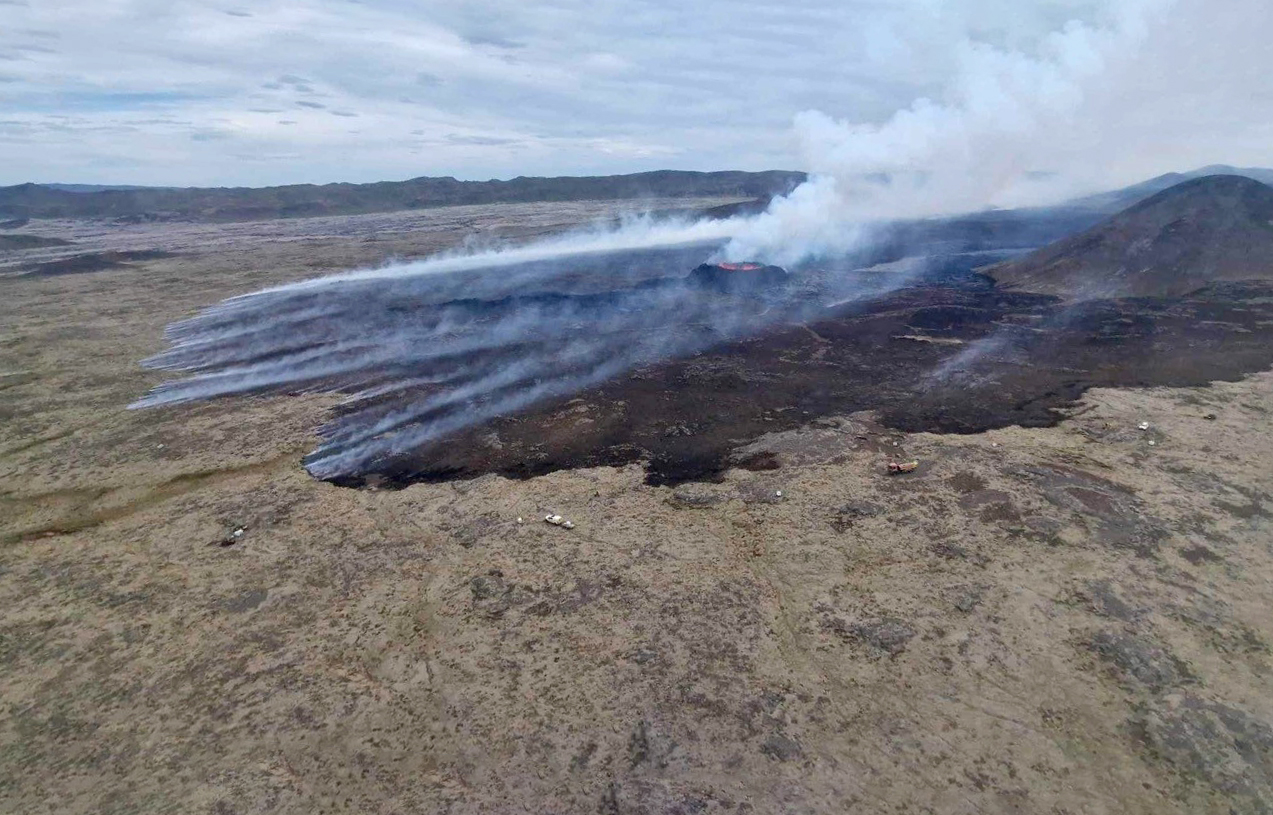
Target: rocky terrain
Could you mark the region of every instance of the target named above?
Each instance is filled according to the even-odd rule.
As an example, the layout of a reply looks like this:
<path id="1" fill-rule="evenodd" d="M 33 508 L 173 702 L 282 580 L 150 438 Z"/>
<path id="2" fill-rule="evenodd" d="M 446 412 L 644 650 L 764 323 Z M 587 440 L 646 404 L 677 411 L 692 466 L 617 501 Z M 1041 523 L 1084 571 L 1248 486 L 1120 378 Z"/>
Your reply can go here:
<path id="1" fill-rule="evenodd" d="M 1188 294 L 1218 281 L 1273 280 L 1273 187 L 1241 176 L 1221 175 L 1190 180 L 1153 196 L 1089 230 L 1057 242 L 1027 256 L 986 270 L 995 280 L 1011 288 L 1060 295 L 1068 299 L 1139 296 L 1168 297 Z"/>
<path id="2" fill-rule="evenodd" d="M 76 252 L 166 251 L 83 274 L 29 275 L 29 264 L 58 261 L 57 246 L 9 255 L 0 286 L 0 664 L 0 811 L 31 813 L 213 812 L 688 813 L 841 812 L 1264 813 L 1273 809 L 1273 545 L 1273 374 L 1193 387 L 1089 390 L 1057 426 L 951 436 L 902 432 L 865 409 L 776 424 L 738 449 L 739 462 L 714 481 L 654 487 L 641 465 L 566 468 L 524 481 L 496 475 L 389 490 L 343 488 L 309 478 L 299 464 L 339 395 L 251 396 L 142 412 L 123 408 L 161 379 L 136 363 L 163 348 L 162 327 L 226 297 L 336 269 L 431 253 L 480 232 L 492 240 L 520 239 L 614 213 L 612 205 L 521 205 L 221 227 L 40 223 L 39 234 L 76 240 Z M 898 347 L 941 347 L 944 322 L 910 320 Z M 592 409 L 567 403 L 557 417 L 560 434 L 591 432 Z M 887 463 L 914 459 L 915 471 L 890 476 Z M 542 522 L 552 512 L 573 521 L 571 530 Z M 815 338 L 791 352 L 818 357 Z"/>

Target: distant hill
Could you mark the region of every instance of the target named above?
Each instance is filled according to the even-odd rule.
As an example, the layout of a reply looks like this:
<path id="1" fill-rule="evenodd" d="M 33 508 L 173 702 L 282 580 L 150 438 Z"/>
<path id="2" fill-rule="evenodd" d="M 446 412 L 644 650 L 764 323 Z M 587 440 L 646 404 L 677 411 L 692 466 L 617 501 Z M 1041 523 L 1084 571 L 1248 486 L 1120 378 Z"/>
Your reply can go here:
<path id="1" fill-rule="evenodd" d="M 63 239 L 25 234 L 0 234 L 0 252 L 25 250 L 30 249 L 72 245 L 71 242 Z"/>
<path id="2" fill-rule="evenodd" d="M 1216 175 L 1233 175 L 1246 177 L 1267 184 L 1273 184 L 1273 169 L 1263 168 L 1238 168 L 1226 165 L 1213 165 L 1188 172 L 1166 174 L 1120 189 L 1091 195 L 1069 202 L 1066 206 L 1090 209 L 1111 213 L 1118 212 L 1156 194 L 1189 180 Z"/>
<path id="3" fill-rule="evenodd" d="M 409 180 L 358 184 L 341 183 L 250 188 L 190 188 L 52 183 L 0 187 L 0 228 L 11 227 L 24 219 L 61 218 L 110 219 L 136 223 L 156 221 L 233 222 L 278 218 L 360 214 L 470 204 L 594 200 L 638 200 L 648 198 L 736 197 L 752 200 L 707 211 L 707 217 L 721 218 L 761 211 L 772 197 L 787 193 L 808 178 L 802 171 L 741 172 L 656 171 L 629 175 L 578 177 L 520 177 L 508 180 L 461 181 L 451 177 L 422 177 Z M 1273 185 L 1273 169 L 1241 168 L 1217 165 L 1183 173 L 1170 173 L 1128 187 L 1075 199 L 1051 210 L 1067 213 L 1076 223 L 1114 213 L 1187 180 L 1214 175 L 1239 175 Z"/>
<path id="4" fill-rule="evenodd" d="M 0 218 L 107 218 L 141 221 L 154 220 L 241 221 L 288 217 L 354 214 L 468 204 L 522 202 L 730 196 L 760 199 L 788 192 L 806 179 L 805 173 L 784 171 L 750 172 L 732 171 L 712 172 L 660 171 L 618 176 L 537 178 L 519 177 L 511 180 L 461 181 L 454 178 L 418 178 L 406 181 L 357 184 L 298 185 L 261 188 L 147 188 L 88 190 L 60 185 L 26 184 L 0 188 Z"/>
<path id="5" fill-rule="evenodd" d="M 149 187 L 141 185 L 106 185 L 84 184 L 45 183 L 38 185 L 46 188 L 68 192 L 83 193 L 107 191 L 159 189 L 173 189 L 171 188 Z"/>
<path id="6" fill-rule="evenodd" d="M 1273 187 L 1239 175 L 1215 175 L 1186 181 L 1159 193 L 1084 232 L 1062 240 L 1019 259 L 984 270 L 1004 286 L 1078 299 L 1117 296 L 1176 296 L 1195 291 L 1212 282 L 1260 279 L 1273 281 Z"/>

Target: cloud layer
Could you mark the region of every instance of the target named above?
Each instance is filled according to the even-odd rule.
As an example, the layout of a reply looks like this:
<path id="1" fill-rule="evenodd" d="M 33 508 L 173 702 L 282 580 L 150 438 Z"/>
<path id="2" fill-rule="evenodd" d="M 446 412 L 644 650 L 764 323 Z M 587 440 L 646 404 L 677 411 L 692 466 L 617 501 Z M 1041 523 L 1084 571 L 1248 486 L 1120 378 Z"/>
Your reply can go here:
<path id="1" fill-rule="evenodd" d="M 700 169 L 810 167 L 810 133 L 826 123 L 881 124 L 924 97 L 942 105 L 963 92 L 955 80 L 971 54 L 1039 55 L 1071 19 L 1098 28 L 1130 5 L 1124 0 L 814 0 L 793 9 L 769 2 L 642 0 L 635 2 L 441 2 L 302 0 L 270 4 L 143 0 L 0 1 L 0 184 L 24 181 L 228 185 L 370 180 L 439 174 L 470 178 L 623 172 L 666 167 Z M 1209 9 L 1199 0 L 1179 0 L 1171 13 L 1148 13 L 1140 57 L 1117 69 L 1117 86 L 1093 88 L 1083 106 L 1104 120 L 1072 122 L 1068 134 L 1048 133 L 1052 149 L 1031 157 L 1048 164 L 1027 169 L 1068 171 L 1094 186 L 1096 174 L 1075 172 L 1082 162 L 1101 166 L 1101 181 L 1119 182 L 1211 162 L 1266 163 L 1273 103 L 1264 79 L 1273 65 L 1269 47 L 1273 10 L 1257 0 L 1233 0 Z"/>

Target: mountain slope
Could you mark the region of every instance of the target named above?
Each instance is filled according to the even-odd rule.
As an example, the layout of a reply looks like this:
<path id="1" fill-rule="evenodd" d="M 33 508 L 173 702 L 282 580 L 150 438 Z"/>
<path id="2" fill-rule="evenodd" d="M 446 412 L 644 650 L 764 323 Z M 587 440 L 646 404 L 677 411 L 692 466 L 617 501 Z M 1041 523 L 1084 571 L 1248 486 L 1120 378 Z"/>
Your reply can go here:
<path id="1" fill-rule="evenodd" d="M 1244 176 L 1218 175 L 1187 181 L 1149 198 L 1085 232 L 1060 241 L 1017 260 L 991 267 L 985 271 L 1005 286 L 1077 299 L 1119 296 L 1178 296 L 1198 289 L 1212 282 L 1256 279 L 1273 280 L 1273 188 Z"/>
<path id="2" fill-rule="evenodd" d="M 1163 191 L 1187 181 L 1208 176 L 1223 175 L 1243 176 L 1267 184 L 1273 184 L 1273 169 L 1263 168 L 1238 168 L 1227 165 L 1213 165 L 1183 173 L 1178 172 L 1168 173 L 1121 189 L 1089 195 L 1069 202 L 1066 206 L 1112 213 L 1118 212 Z"/>

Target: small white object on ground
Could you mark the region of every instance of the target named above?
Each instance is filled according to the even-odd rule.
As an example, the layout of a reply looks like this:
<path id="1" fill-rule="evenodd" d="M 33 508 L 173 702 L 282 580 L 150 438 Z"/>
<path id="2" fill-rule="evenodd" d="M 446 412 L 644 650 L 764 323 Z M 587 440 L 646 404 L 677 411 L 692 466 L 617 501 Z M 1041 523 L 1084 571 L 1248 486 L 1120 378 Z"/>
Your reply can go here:
<path id="1" fill-rule="evenodd" d="M 1155 446 L 1156 444 L 1157 443 L 1153 440 L 1149 440 L 1148 444 L 1150 445 L 1148 446 Z"/>
<path id="2" fill-rule="evenodd" d="M 1141 431 L 1145 431 L 1149 430 L 1150 426 L 1149 422 L 1142 422 L 1137 426 Z"/>
<path id="3" fill-rule="evenodd" d="M 520 516 L 518 516 L 516 520 L 517 524 L 522 524 L 524 519 Z"/>
<path id="4" fill-rule="evenodd" d="M 779 491 L 776 491 L 776 497 L 782 498 L 782 493 L 779 489 Z"/>
<path id="5" fill-rule="evenodd" d="M 573 523 L 556 514 L 550 514 L 545 517 L 545 522 L 555 526 L 559 526 L 568 529 L 574 529 L 574 524 Z"/>

